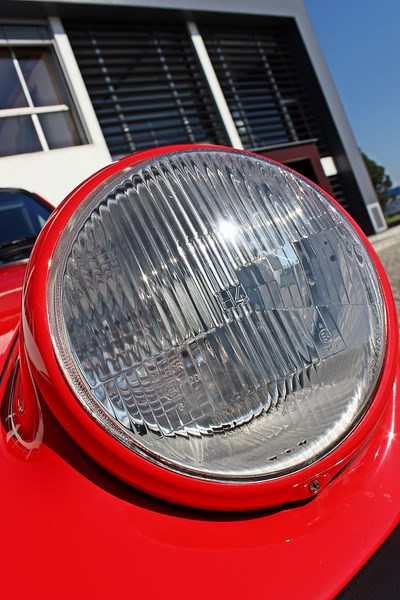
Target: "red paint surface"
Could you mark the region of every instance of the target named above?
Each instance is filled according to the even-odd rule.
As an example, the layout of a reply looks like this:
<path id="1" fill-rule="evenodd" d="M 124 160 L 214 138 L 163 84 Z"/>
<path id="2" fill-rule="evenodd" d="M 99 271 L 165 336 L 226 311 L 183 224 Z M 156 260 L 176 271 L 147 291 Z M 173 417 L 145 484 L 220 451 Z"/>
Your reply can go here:
<path id="1" fill-rule="evenodd" d="M 20 318 L 22 286 L 26 268 L 27 260 L 0 266 L 0 377 L 2 373 L 13 341 L 17 330 Z"/>
<path id="2" fill-rule="evenodd" d="M 48 599 L 128 597 L 133 598 L 255 598 L 319 599 L 333 597 L 359 569 L 400 521 L 400 484 L 399 477 L 400 441 L 398 335 L 394 304 L 386 277 L 377 261 L 387 305 L 388 329 L 387 358 L 379 388 L 367 417 L 379 425 L 348 466 L 313 499 L 269 509 L 237 513 L 208 512 L 175 506 L 142 493 L 118 480 L 86 455 L 57 422 L 29 383 L 27 366 L 23 366 L 27 397 L 37 404 L 36 433 L 28 440 L 21 438 L 17 414 L 11 427 L 5 394 L 5 385 L 18 351 L 16 346 L 0 388 L 2 403 L 0 433 L 0 506 L 2 587 L 3 597 Z M 67 397 L 54 396 L 45 398 L 64 427 L 100 462 L 109 461 L 115 446 L 71 398 L 55 361 L 45 326 L 45 296 L 36 292 L 45 289 L 48 263 L 44 259 L 57 240 L 61 219 L 66 220 L 87 189 L 83 186 L 73 202 L 63 206 L 42 235 L 29 270 L 25 306 L 24 333 L 30 367 L 34 372 L 43 393 L 64 389 Z M 354 453 L 371 427 L 363 429 L 362 422 L 351 437 Z M 161 482 L 163 490 L 173 498 L 175 480 L 167 474 Z M 147 464 L 148 470 L 138 477 L 157 479 L 159 468 Z M 338 463 L 349 455 L 341 449 L 336 456 Z M 98 184 L 105 173 L 93 177 L 89 185 Z M 189 493 L 195 494 L 199 488 L 194 484 Z M 117 453 L 116 463 L 126 459 Z M 229 487 L 223 502 L 229 501 Z"/>
<path id="3" fill-rule="evenodd" d="M 315 498 L 307 502 L 278 509 L 234 514 L 204 512 L 176 507 L 145 495 L 122 483 L 92 462 L 71 440 L 46 412 L 44 419 L 44 439 L 36 449 L 26 448 L 11 435 L 8 439 L 3 427 L 0 438 L 1 534 L 2 595 L 16 599 L 118 598 L 124 595 L 130 598 L 256 598 L 319 599 L 332 597 L 352 576 L 385 538 L 399 520 L 400 492 L 398 473 L 400 450 L 400 420 L 395 401 L 398 382 L 379 428 L 362 454 Z"/>

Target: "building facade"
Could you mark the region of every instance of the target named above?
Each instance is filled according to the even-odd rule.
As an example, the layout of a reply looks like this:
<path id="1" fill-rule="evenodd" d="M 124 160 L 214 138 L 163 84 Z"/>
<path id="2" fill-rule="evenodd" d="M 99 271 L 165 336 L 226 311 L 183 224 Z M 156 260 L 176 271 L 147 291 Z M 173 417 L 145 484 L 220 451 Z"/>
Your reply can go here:
<path id="1" fill-rule="evenodd" d="M 74 187 L 93 172 L 113 160 L 142 149 L 171 144 L 210 143 L 248 149 L 287 164 L 323 187 L 346 208 L 367 234 L 384 230 L 387 226 L 355 141 L 306 14 L 301 0 L 249 0 L 245 3 L 222 0 L 88 0 L 84 1 L 2 0 L 0 11 L 0 187 L 23 187 L 41 194 L 56 204 Z"/>

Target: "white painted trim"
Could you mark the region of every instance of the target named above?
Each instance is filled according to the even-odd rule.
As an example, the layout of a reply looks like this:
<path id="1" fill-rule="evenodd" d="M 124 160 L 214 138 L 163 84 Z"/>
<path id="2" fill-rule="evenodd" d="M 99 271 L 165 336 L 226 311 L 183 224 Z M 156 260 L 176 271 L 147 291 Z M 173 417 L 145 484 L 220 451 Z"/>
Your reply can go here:
<path id="1" fill-rule="evenodd" d="M 376 234 L 387 230 L 387 226 L 385 218 L 381 207 L 378 201 L 374 203 L 370 203 L 366 205 L 371 221 L 374 227 Z M 382 221 L 382 225 L 378 224 L 374 214 L 374 210 L 378 211 L 380 215 Z"/>
<path id="2" fill-rule="evenodd" d="M 54 38 L 55 46 L 56 51 L 73 96 L 82 121 L 89 136 L 89 141 L 100 147 L 105 154 L 106 162 L 111 162 L 112 159 L 92 104 L 68 38 L 61 21 L 58 17 L 48 17 L 49 26 Z"/>
<path id="3" fill-rule="evenodd" d="M 49 147 L 47 141 L 47 140 L 37 114 L 32 114 L 32 121 L 44 152 L 48 152 L 49 151 Z"/>
<path id="4" fill-rule="evenodd" d="M 10 51 L 15 70 L 16 70 L 19 81 L 24 93 L 30 109 L 35 109 L 34 108 L 34 104 L 31 95 L 20 66 L 17 58 L 12 48 L 11 47 Z M 32 122 L 41 145 L 43 151 L 49 151 L 49 147 L 41 125 L 39 120 L 34 110 L 33 110 L 32 117 Z"/>
<path id="5" fill-rule="evenodd" d="M 83 4 L 90 6 L 120 6 L 134 8 L 141 7 L 151 9 L 163 8 L 174 9 L 184 11 L 205 11 L 240 14 L 288 16 L 292 18 L 302 5 L 303 0 L 245 0 L 219 0 L 85 0 Z M 49 4 L 48 0 L 13 0 L 14 4 L 26 2 L 29 6 L 35 4 L 40 5 Z M 80 3 L 79 0 L 53 0 L 52 4 L 76 5 Z"/>
<path id="6" fill-rule="evenodd" d="M 234 148 L 243 149 L 243 145 L 237 130 L 222 90 L 203 40 L 195 22 L 191 21 L 187 23 L 188 30 L 192 40 L 193 45 L 198 57 L 205 76 L 208 82 L 209 88 L 213 97 L 227 133 L 230 143 Z"/>
<path id="7" fill-rule="evenodd" d="M 325 175 L 328 177 L 334 176 L 338 173 L 336 165 L 332 156 L 327 156 L 320 159 L 320 162 Z"/>
<path id="8" fill-rule="evenodd" d="M 10 46 L 15 47 L 19 47 L 30 46 L 28 47 L 37 46 L 43 46 L 47 47 L 51 46 L 51 40 L 42 40 L 38 38 L 32 37 L 33 38 L 23 40 L 19 39 L 14 39 L 10 38 L 4 39 L 0 39 L 0 47 L 6 47 Z"/>
<path id="9" fill-rule="evenodd" d="M 9 109 L 4 109 L 0 110 L 0 118 L 16 117 L 25 116 L 30 116 L 36 114 L 44 114 L 60 112 L 65 112 L 69 110 L 69 106 L 62 104 L 58 105 L 35 107 L 24 107 Z"/>

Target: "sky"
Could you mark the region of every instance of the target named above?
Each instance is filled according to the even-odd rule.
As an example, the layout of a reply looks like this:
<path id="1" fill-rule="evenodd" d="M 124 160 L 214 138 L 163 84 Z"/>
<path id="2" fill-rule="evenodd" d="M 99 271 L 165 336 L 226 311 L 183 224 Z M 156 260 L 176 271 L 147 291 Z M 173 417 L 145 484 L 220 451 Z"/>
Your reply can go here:
<path id="1" fill-rule="evenodd" d="M 400 0 L 304 0 L 305 6 L 342 102 L 360 150 L 384 167 L 392 179 L 393 186 L 400 185 Z"/>

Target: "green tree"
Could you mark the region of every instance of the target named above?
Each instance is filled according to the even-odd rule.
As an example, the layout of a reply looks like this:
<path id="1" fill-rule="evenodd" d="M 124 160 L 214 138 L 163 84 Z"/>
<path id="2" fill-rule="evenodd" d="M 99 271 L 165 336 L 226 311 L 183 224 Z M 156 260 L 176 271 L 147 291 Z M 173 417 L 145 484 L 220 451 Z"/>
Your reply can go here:
<path id="1" fill-rule="evenodd" d="M 383 210 L 384 210 L 387 199 L 385 192 L 393 186 L 392 181 L 390 177 L 386 172 L 384 167 L 378 164 L 367 156 L 362 152 L 361 153 L 366 166 L 373 185 L 377 194 L 380 203 Z"/>

